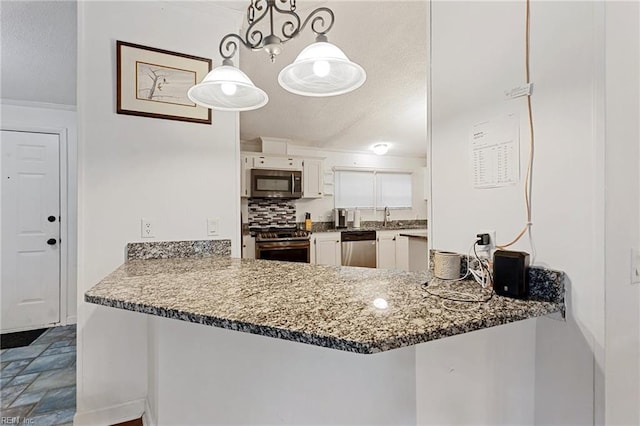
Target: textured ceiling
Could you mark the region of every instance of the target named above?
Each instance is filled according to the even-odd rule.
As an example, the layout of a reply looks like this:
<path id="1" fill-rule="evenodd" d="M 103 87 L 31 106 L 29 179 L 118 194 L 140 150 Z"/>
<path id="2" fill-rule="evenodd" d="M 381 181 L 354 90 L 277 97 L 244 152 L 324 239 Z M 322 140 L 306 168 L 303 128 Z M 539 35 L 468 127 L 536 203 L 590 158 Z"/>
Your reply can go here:
<path id="1" fill-rule="evenodd" d="M 297 38 L 285 44 L 282 52 L 272 65 L 265 52 L 252 52 L 246 49 L 240 50 L 240 66 L 256 84 L 268 93 L 270 102 L 261 109 L 240 114 L 241 139 L 250 141 L 260 136 L 265 136 L 289 139 L 301 144 L 333 149 L 366 150 L 374 143 L 384 141 L 394 144 L 389 154 L 426 156 L 426 141 L 427 39 L 426 2 L 418 1 L 401 2 L 397 1 L 329 1 L 321 3 L 335 11 L 335 23 L 328 35 L 329 40 L 341 48 L 351 60 L 360 64 L 367 71 L 367 82 L 359 89 L 346 95 L 324 98 L 303 97 L 286 92 L 277 84 L 277 76 L 281 69 L 294 60 L 296 56 L 305 46 L 314 41 L 313 33 L 308 28 Z M 298 1 L 301 18 L 307 17 L 309 6 L 302 10 L 304 2 Z M 316 7 L 321 2 L 313 2 Z"/>
<path id="2" fill-rule="evenodd" d="M 329 39 L 343 50 L 349 58 L 364 67 L 367 73 L 367 81 L 360 89 L 345 95 L 326 98 L 310 98 L 289 94 L 277 84 L 277 76 L 282 68 L 293 61 L 298 53 L 315 39 L 309 27 L 297 38 L 285 44 L 281 54 L 273 65 L 264 52 L 254 52 L 240 49 L 240 66 L 270 96 L 270 102 L 263 109 L 240 113 L 241 139 L 250 141 L 262 136 L 290 139 L 296 143 L 331 149 L 366 150 L 374 143 L 384 141 L 393 144 L 390 154 L 426 156 L 426 113 L 427 29 L 425 1 L 331 1 L 298 0 L 298 11 L 303 19 L 315 7 L 328 6 L 335 12 L 335 23 L 328 35 Z M 2 61 L 0 97 L 6 99 L 76 105 L 76 2 L 60 0 L 38 1 L 16 1 L 0 0 L 1 56 Z M 239 18 L 243 15 L 249 0 L 235 0 L 231 2 L 184 2 L 194 10 L 206 10 L 212 3 L 238 10 Z M 211 40 L 216 49 L 220 40 Z M 220 64 L 220 57 L 215 57 L 214 64 Z"/>
<path id="3" fill-rule="evenodd" d="M 1 0 L 0 5 L 0 28 L 1 76 L 0 97 L 4 99 L 71 105 L 76 105 L 76 57 L 77 47 L 76 1 L 13 1 Z"/>

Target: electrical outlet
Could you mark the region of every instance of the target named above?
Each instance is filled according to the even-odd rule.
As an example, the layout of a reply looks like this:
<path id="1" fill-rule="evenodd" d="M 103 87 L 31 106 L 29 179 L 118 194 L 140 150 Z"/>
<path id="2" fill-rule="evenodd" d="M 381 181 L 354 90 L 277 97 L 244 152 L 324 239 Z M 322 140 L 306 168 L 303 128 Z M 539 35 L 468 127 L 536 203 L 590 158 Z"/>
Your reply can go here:
<path id="1" fill-rule="evenodd" d="M 219 223 L 219 219 L 217 218 L 208 218 L 207 221 L 207 235 L 210 236 L 214 236 L 218 235 Z"/>
<path id="2" fill-rule="evenodd" d="M 148 218 L 142 218 L 141 221 L 141 237 L 144 238 L 155 238 L 155 229 L 154 222 L 152 219 Z"/>
<path id="3" fill-rule="evenodd" d="M 631 284 L 640 284 L 640 250 L 632 247 L 631 252 Z"/>
<path id="4" fill-rule="evenodd" d="M 477 234 L 488 234 L 490 239 L 489 244 L 485 245 L 479 245 L 475 247 L 479 251 L 487 251 L 491 254 L 495 251 L 496 245 L 496 231 L 494 230 L 482 230 L 477 232 Z"/>

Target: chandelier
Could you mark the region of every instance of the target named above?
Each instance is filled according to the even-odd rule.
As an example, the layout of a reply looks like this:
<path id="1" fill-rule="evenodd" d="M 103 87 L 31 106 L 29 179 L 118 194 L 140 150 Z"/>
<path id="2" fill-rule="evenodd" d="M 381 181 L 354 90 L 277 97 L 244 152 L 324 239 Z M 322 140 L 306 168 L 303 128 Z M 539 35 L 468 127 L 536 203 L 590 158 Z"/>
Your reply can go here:
<path id="1" fill-rule="evenodd" d="M 278 82 L 285 90 L 298 95 L 316 97 L 334 96 L 350 92 L 361 86 L 366 81 L 366 73 L 361 66 L 349 60 L 342 50 L 327 41 L 327 34 L 334 24 L 334 15 L 331 9 L 324 7 L 315 8 L 303 22 L 296 11 L 296 0 L 251 0 L 247 13 L 248 27 L 243 37 L 233 32 L 222 37 L 218 50 L 223 60 L 222 65 L 213 69 L 202 81 L 189 89 L 187 97 L 197 104 L 212 109 L 228 111 L 246 111 L 260 108 L 268 102 L 268 95 L 261 89 L 255 86 L 249 77 L 232 63 L 240 45 L 255 51 L 263 50 L 268 54 L 272 63 L 282 50 L 282 45 L 300 34 L 308 25 L 316 36 L 315 42 L 303 49 L 293 63 L 289 64 L 279 73 Z M 277 35 L 274 31 L 274 19 L 277 14 L 281 15 L 284 20 Z M 256 26 L 268 19 L 268 35 Z"/>

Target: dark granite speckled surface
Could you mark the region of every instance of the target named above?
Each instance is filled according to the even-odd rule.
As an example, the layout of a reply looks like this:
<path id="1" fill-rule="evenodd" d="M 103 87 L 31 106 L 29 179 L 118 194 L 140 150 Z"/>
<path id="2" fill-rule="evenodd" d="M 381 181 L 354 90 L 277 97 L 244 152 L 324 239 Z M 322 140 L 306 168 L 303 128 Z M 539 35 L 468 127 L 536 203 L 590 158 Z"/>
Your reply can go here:
<path id="1" fill-rule="evenodd" d="M 442 299 L 426 295 L 422 285 L 432 279 L 428 272 L 418 273 L 351 267 L 327 266 L 214 256 L 129 261 L 84 294 L 86 302 L 122 309 L 347 351 L 366 354 L 384 351 L 529 318 L 562 311 L 565 306 L 557 301 L 533 300 L 518 300 L 494 296 L 487 302 L 470 305 L 451 302 L 444 306 Z M 448 283 L 433 279 L 429 288 L 433 291 L 456 289 L 485 298 L 484 290 L 472 282 Z M 385 299 L 389 306 L 383 310 L 374 306 L 374 299 Z"/>
<path id="2" fill-rule="evenodd" d="M 126 260 L 143 259 L 152 259 L 201 256 L 210 256 L 214 255 L 223 256 L 230 256 L 231 252 L 231 241 L 227 239 L 222 240 L 205 240 L 183 241 L 166 241 L 134 243 L 128 243 L 126 251 Z"/>

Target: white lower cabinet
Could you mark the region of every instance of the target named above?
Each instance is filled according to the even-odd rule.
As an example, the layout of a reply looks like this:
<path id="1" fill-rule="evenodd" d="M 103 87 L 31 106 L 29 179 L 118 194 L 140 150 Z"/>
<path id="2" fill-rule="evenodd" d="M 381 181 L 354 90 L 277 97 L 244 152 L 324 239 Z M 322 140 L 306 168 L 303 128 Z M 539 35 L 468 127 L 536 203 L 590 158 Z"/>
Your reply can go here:
<path id="1" fill-rule="evenodd" d="M 410 271 L 409 250 L 409 237 L 397 235 L 396 240 L 396 269 L 404 271 Z"/>
<path id="2" fill-rule="evenodd" d="M 248 235 L 243 235 L 242 240 L 243 240 L 242 251 L 242 258 L 249 259 L 255 259 L 255 237 Z"/>
<path id="3" fill-rule="evenodd" d="M 407 271 L 417 271 L 426 269 L 426 240 L 411 238 L 399 235 L 403 231 L 397 230 L 377 231 L 376 240 L 376 264 L 378 269 L 393 269 Z M 324 265 L 341 265 L 341 232 L 328 232 L 312 234 L 310 263 Z M 419 250 L 415 246 L 419 244 Z"/>
<path id="4" fill-rule="evenodd" d="M 411 271 L 410 258 L 410 238 L 398 235 L 403 231 L 393 230 L 395 231 L 377 231 L 377 268 L 384 269 L 394 269 L 406 271 Z"/>
<path id="5" fill-rule="evenodd" d="M 408 238 L 408 263 L 406 271 L 423 271 L 428 269 L 428 245 L 427 240 L 420 238 Z"/>
<path id="6" fill-rule="evenodd" d="M 331 232 L 329 233 L 319 233 L 313 235 L 311 259 L 311 263 L 322 265 L 341 265 L 341 234 L 338 232 Z"/>
<path id="7" fill-rule="evenodd" d="M 376 236 L 377 238 L 377 260 L 376 264 L 378 269 L 396 269 L 396 242 L 397 232 L 391 231 L 378 231 Z"/>

